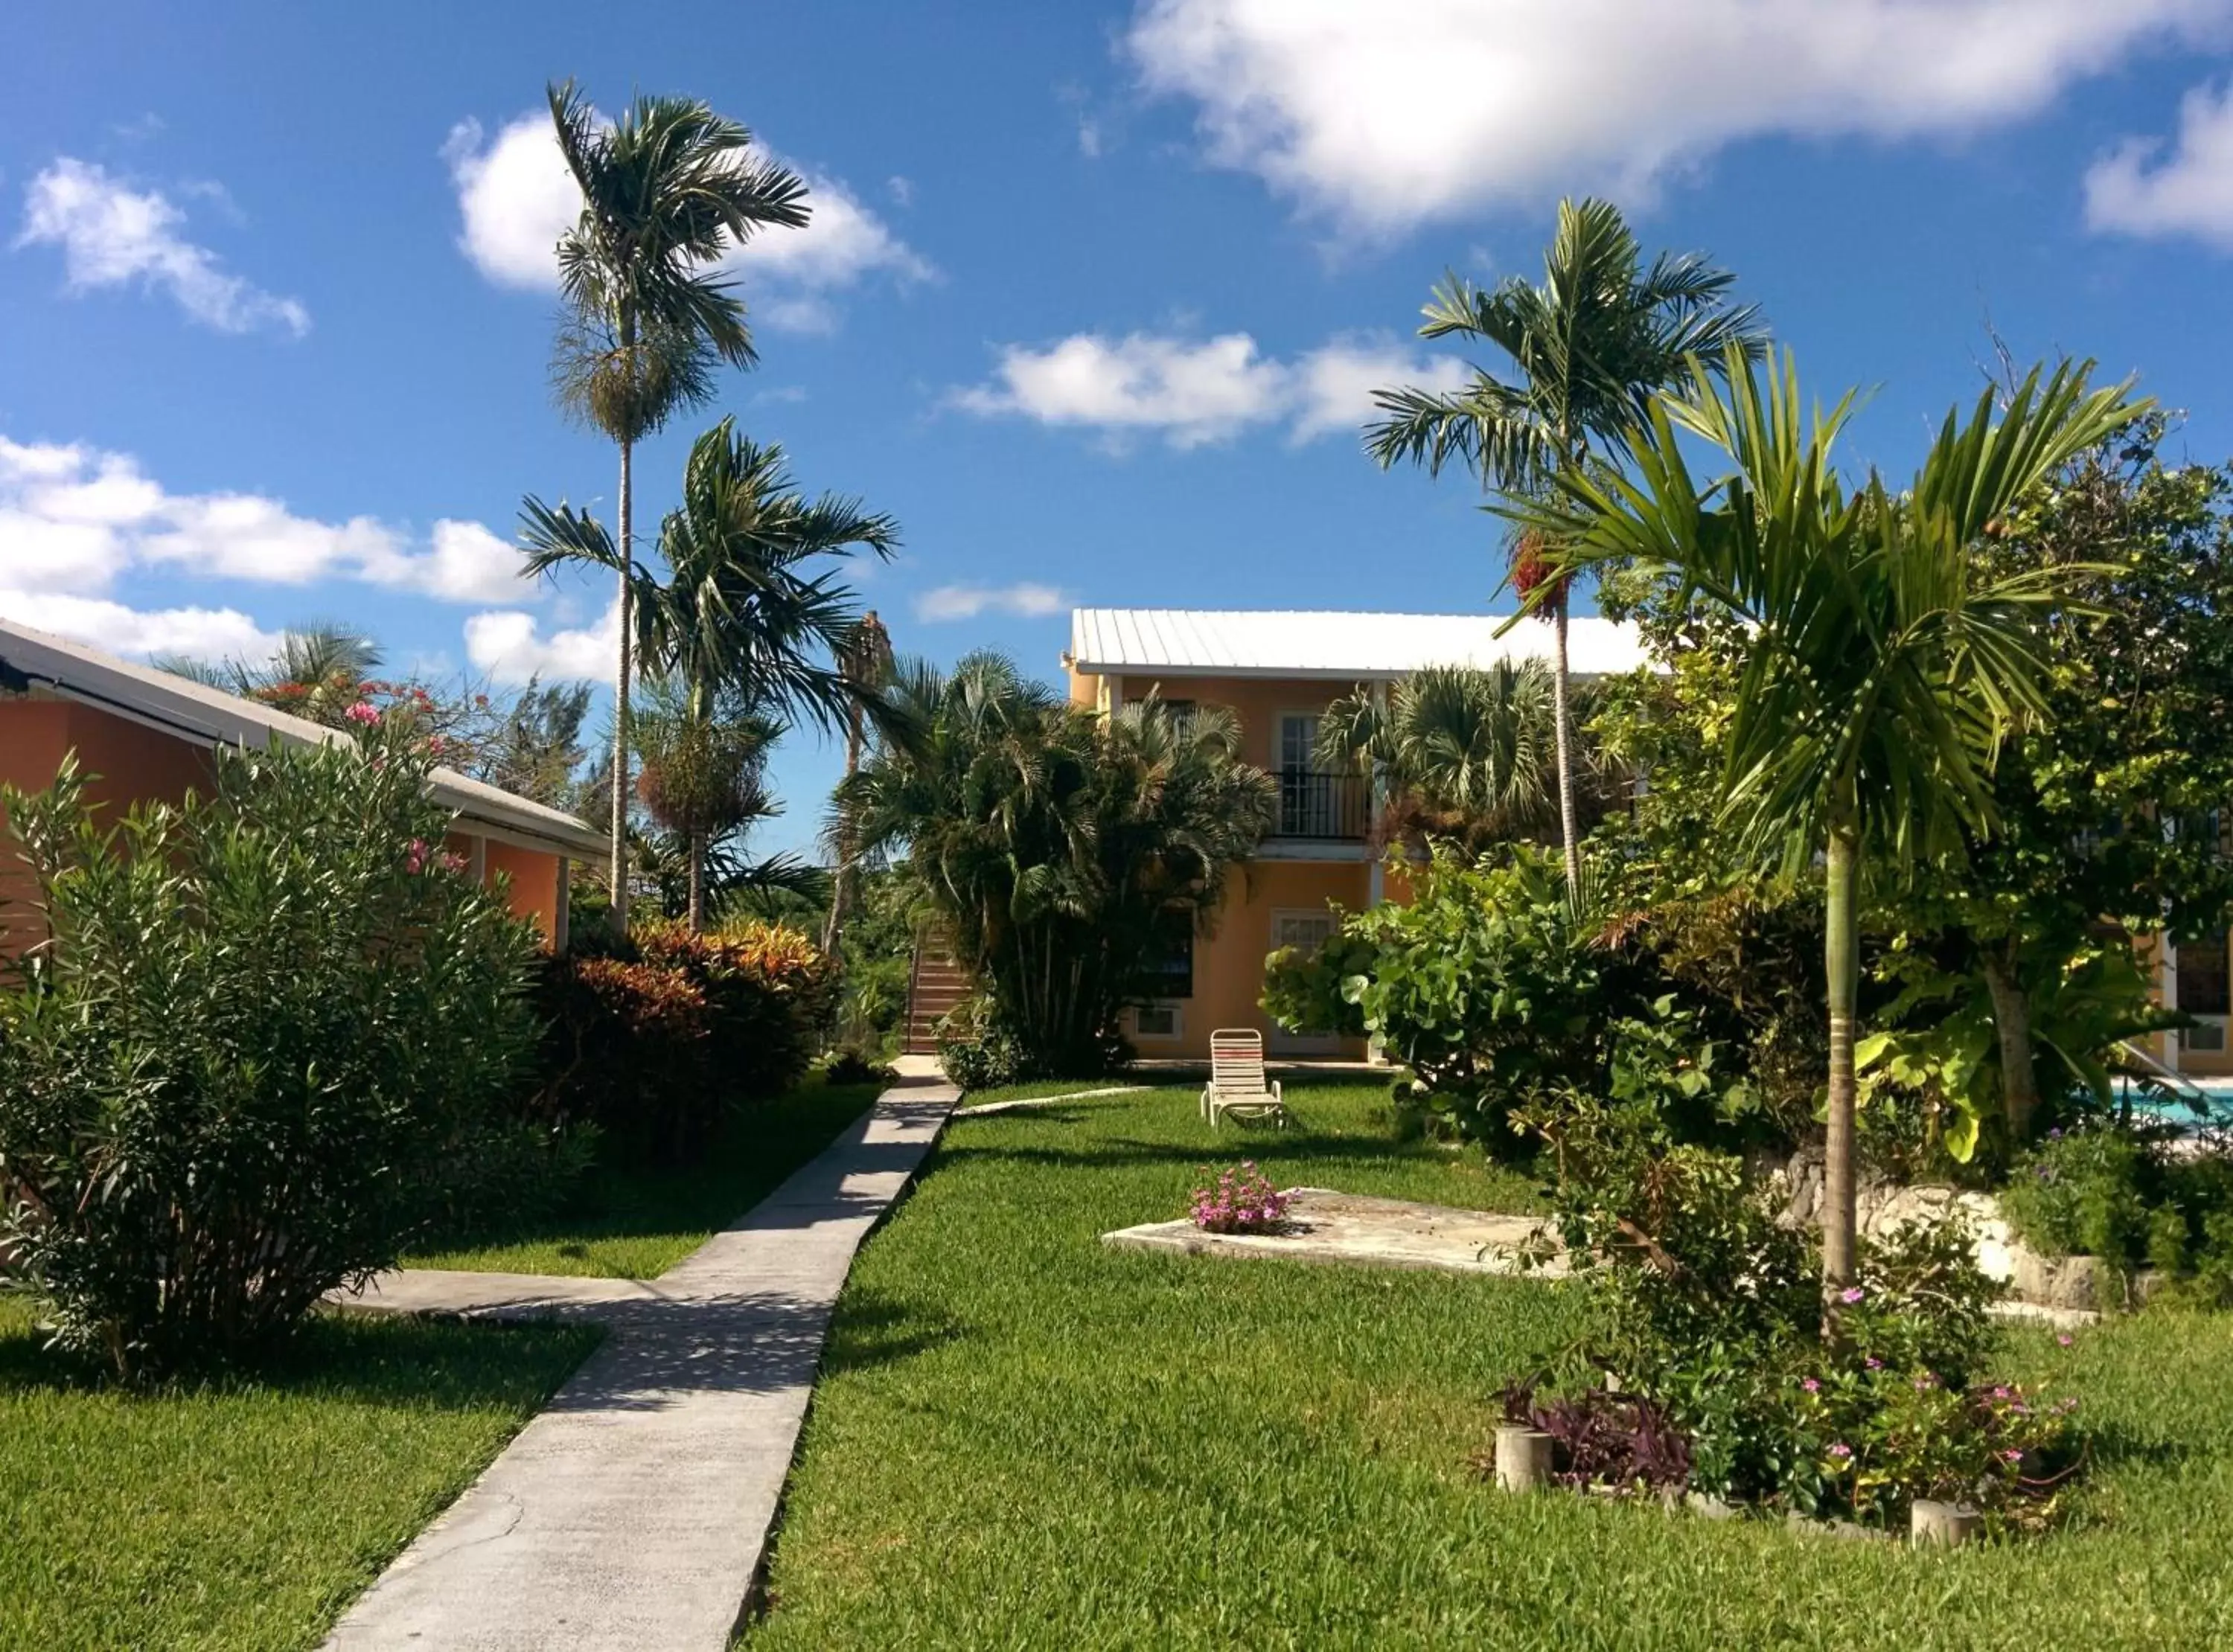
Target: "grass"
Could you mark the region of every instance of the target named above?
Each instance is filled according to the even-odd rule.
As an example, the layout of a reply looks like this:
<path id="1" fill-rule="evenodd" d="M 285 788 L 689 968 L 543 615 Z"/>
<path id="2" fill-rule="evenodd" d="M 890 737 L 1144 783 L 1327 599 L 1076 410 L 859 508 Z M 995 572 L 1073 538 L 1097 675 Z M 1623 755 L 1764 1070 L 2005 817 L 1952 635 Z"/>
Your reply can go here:
<path id="1" fill-rule="evenodd" d="M 1572 1298 L 1547 1283 L 1110 1252 L 1100 1232 L 1180 1213 L 1196 1165 L 1254 1154 L 1277 1180 L 1510 1209 L 1515 1178 L 1392 1136 L 1377 1091 L 1296 1089 L 1291 1129 L 1208 1132 L 1186 1088 L 954 1123 L 909 1200 L 863 1252 L 841 1304 L 773 1564 L 771 1610 L 744 1637 L 750 1652 L 857 1647 L 1278 1648 L 2154 1648 L 2233 1644 L 2233 1582 L 2222 1534 L 2233 1527 L 2233 1444 L 2224 1426 L 2233 1317 L 2152 1313 L 2081 1334 L 2067 1350 L 2039 1331 L 2011 1332 L 2006 1368 L 2076 1392 L 2096 1436 L 2099 1470 L 2070 1526 L 2045 1540 L 1935 1554 L 1554 1495 L 1512 1499 L 1482 1484 L 1465 1460 L 1488 1441 L 1497 1388 L 1539 1366 L 1576 1332 Z"/>
<path id="2" fill-rule="evenodd" d="M 511 1330 L 367 1317 L 318 1317 L 277 1363 L 251 1382 L 232 1380 L 145 1395 L 116 1390 L 43 1351 L 22 1301 L 0 1296 L 0 1504 L 8 1522 L 0 1551 L 0 1646 L 68 1652 L 75 1649 L 296 1649 L 315 1647 L 340 1612 L 417 1532 L 467 1485 L 589 1350 L 596 1332 L 557 1326 Z"/>
<path id="3" fill-rule="evenodd" d="M 571 1208 L 547 1221 L 492 1235 L 479 1245 L 425 1253 L 407 1259 L 405 1266 L 648 1279 L 665 1272 L 746 1211 L 821 1151 L 876 1100 L 876 1085 L 831 1086 L 811 1081 L 797 1089 L 735 1115 L 712 1149 L 698 1162 L 672 1170 L 600 1165 Z"/>

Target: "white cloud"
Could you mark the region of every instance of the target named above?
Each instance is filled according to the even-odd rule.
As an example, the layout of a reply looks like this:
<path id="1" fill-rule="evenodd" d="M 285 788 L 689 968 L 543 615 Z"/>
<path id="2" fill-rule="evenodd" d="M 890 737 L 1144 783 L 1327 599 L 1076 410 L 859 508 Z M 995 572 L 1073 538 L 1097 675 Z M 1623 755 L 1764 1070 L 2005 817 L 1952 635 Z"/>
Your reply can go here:
<path id="1" fill-rule="evenodd" d="M 532 588 L 520 576 L 520 553 L 477 522 L 439 519 L 423 545 L 402 530 L 367 515 L 336 523 L 296 515 L 280 500 L 250 493 L 173 494 L 145 474 L 131 457 L 76 445 L 19 445 L 0 436 L 0 578 L 13 589 L 86 596 L 101 595 L 134 568 L 162 567 L 185 575 L 299 586 L 334 578 L 350 579 L 459 602 L 517 601 Z"/>
<path id="2" fill-rule="evenodd" d="M 40 590 L 0 588 L 0 615 L 17 623 L 68 637 L 114 654 L 139 656 L 175 654 L 203 659 L 256 658 L 270 654 L 281 641 L 238 609 L 192 607 L 149 611 L 135 610 L 115 602 Z"/>
<path id="3" fill-rule="evenodd" d="M 2146 237 L 2191 235 L 2233 251 L 2233 81 L 2214 91 L 2208 84 L 2194 87 L 2182 101 L 2178 140 L 2166 156 L 2161 140 L 2138 137 L 2126 139 L 2089 168 L 2085 179 L 2087 221 L 2091 229 Z"/>
<path id="4" fill-rule="evenodd" d="M 1413 0 L 1366 6 L 1347 0 L 1144 0 L 1125 42 L 1147 89 L 1192 100 L 1210 160 L 1253 172 L 1307 207 L 1365 231 L 1388 231 L 1474 209 L 1595 189 L 1633 198 L 1733 141 L 1770 133 L 1896 139 L 1965 133 L 2038 113 L 2074 81 L 2107 71 L 2135 49 L 2199 34 L 2233 15 L 2230 0 Z"/>
<path id="5" fill-rule="evenodd" d="M 1227 439 L 1249 428 L 1285 421 L 1295 442 L 1362 425 L 1372 413 L 1371 391 L 1399 381 L 1449 389 L 1462 380 L 1466 368 L 1453 357 L 1414 357 L 1383 335 L 1338 338 L 1288 362 L 1263 356 L 1250 334 L 1233 333 L 1200 341 L 1136 332 L 1116 339 L 1097 334 L 1076 334 L 1041 350 L 1015 345 L 1002 348 L 993 382 L 954 392 L 952 404 L 980 415 L 1019 415 L 1048 425 L 1088 427 L 1116 439 L 1154 432 L 1182 449 Z"/>
<path id="6" fill-rule="evenodd" d="M 27 188 L 25 216 L 15 245 L 54 244 L 63 251 L 67 286 L 73 293 L 132 284 L 168 291 L 192 318 L 222 332 L 245 333 L 269 325 L 302 337 L 311 325 L 308 311 L 298 300 L 273 295 L 224 270 L 214 253 L 182 237 L 185 212 L 158 192 L 133 190 L 94 164 L 63 156 L 36 175 Z"/>
<path id="7" fill-rule="evenodd" d="M 558 151 L 547 114 L 521 115 L 489 139 L 477 121 L 466 120 L 453 128 L 445 146 L 463 221 L 459 246 L 485 276 L 501 285 L 545 291 L 557 289 L 556 244 L 578 217 L 581 198 Z M 804 229 L 765 229 L 723 258 L 722 269 L 742 280 L 754 320 L 781 331 L 827 332 L 837 315 L 827 296 L 880 273 L 904 283 L 934 277 L 934 269 L 902 240 L 841 180 L 801 167 L 809 186 L 810 222 Z"/>
<path id="8" fill-rule="evenodd" d="M 543 635 L 537 615 L 517 610 L 486 612 L 469 617 L 463 628 L 470 664 L 498 682 L 517 684 L 536 678 L 608 680 L 616 662 L 619 632 L 618 605 L 611 604 L 594 628 L 558 630 Z"/>
<path id="9" fill-rule="evenodd" d="M 1042 583 L 1021 582 L 1003 587 L 945 585 L 922 594 L 915 601 L 916 619 L 930 623 L 972 620 L 989 612 L 1022 618 L 1040 618 L 1061 613 L 1070 603 L 1061 590 Z"/>

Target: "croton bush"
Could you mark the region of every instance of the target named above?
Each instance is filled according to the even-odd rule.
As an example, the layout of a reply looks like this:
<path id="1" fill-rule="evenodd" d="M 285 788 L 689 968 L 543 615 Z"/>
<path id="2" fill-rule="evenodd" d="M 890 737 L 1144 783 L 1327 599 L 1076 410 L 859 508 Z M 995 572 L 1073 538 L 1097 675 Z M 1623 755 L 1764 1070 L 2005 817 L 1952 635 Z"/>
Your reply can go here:
<path id="1" fill-rule="evenodd" d="M 544 1081 L 531 1106 L 537 1116 L 554 1124 L 594 1123 L 619 1151 L 680 1163 L 705 1146 L 726 1113 L 739 1102 L 780 1093 L 805 1075 L 830 1021 L 837 988 L 836 971 L 811 940 L 787 927 L 755 922 L 694 936 L 680 926 L 648 925 L 622 949 L 553 959 L 546 966 L 541 999 L 549 1028 L 543 1047 Z"/>

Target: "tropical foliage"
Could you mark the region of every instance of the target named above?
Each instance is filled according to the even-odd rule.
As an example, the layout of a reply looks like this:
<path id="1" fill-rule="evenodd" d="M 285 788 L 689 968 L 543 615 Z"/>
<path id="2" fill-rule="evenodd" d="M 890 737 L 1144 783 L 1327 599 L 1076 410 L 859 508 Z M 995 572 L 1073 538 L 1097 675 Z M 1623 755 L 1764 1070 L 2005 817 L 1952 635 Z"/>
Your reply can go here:
<path id="1" fill-rule="evenodd" d="M 1540 495 L 1561 471 L 1624 456 L 1631 432 L 1644 422 L 1653 394 L 1680 380 L 1692 358 L 1721 362 L 1725 350 L 1755 354 L 1767 337 L 1755 308 L 1729 303 L 1735 277 L 1696 256 L 1660 255 L 1646 268 L 1640 246 L 1618 210 L 1602 199 L 1562 200 L 1540 286 L 1515 275 L 1485 290 L 1452 273 L 1428 302 L 1421 337 L 1486 341 L 1508 358 L 1518 376 L 1502 378 L 1477 365 L 1458 391 L 1396 388 L 1376 394 L 1382 417 L 1366 430 L 1367 449 L 1384 465 L 1422 462 L 1435 473 L 1451 462 L 1465 464 L 1486 491 L 1510 500 Z M 1515 543 L 1512 579 L 1554 625 L 1553 738 L 1563 849 L 1569 880 L 1579 879 L 1581 817 L 1568 659 L 1570 563 L 1551 569 L 1545 540 L 1523 535 Z"/>
<path id="2" fill-rule="evenodd" d="M 838 495 L 808 500 L 794 488 L 782 448 L 753 441 L 725 420 L 696 439 L 686 467 L 682 504 L 665 518 L 658 541 L 665 576 L 626 556 L 601 523 L 585 511 L 527 500 L 522 537 L 530 572 L 542 575 L 570 563 L 604 568 L 620 576 L 629 593 L 637 665 L 656 685 L 648 728 L 635 732 L 644 763 L 640 795 L 659 823 L 681 842 L 689 924 L 703 927 L 708 851 L 769 812 L 758 783 L 764 753 L 786 725 L 802 719 L 827 729 L 844 725 L 865 700 L 842 665 L 859 622 L 851 592 L 823 562 L 846 558 L 857 547 L 888 559 L 899 545 L 895 523 Z"/>
<path id="3" fill-rule="evenodd" d="M 1454 841 L 1476 849 L 1506 839 L 1557 840 L 1559 828 L 1554 678 L 1546 663 L 1502 659 L 1488 668 L 1436 666 L 1380 689 L 1361 688 L 1331 703 L 1320 725 L 1320 760 L 1331 770 L 1377 769 L 1388 800 L 1377 835 L 1417 849 L 1431 839 Z M 1579 821 L 1586 829 L 1628 790 L 1627 776 L 1605 761 L 1585 733 L 1577 751 Z M 1593 686 L 1576 685 L 1572 706 L 1585 728 L 1598 697 Z"/>
<path id="4" fill-rule="evenodd" d="M 39 885 L 52 940 L 16 963 L 0 1001 L 0 1246 L 49 1304 L 58 1340 L 138 1379 L 270 1350 L 328 1292 L 392 1264 L 492 1167 L 535 1039 L 526 995 L 536 942 L 498 891 L 475 887 L 437 852 L 447 820 L 425 790 L 429 757 L 406 722 L 368 728 L 369 762 L 354 744 L 219 753 L 213 790 L 178 805 L 141 805 L 115 825 L 96 820 L 74 764 L 42 795 L 4 794 L 5 810 Z"/>
<path id="5" fill-rule="evenodd" d="M 633 565 L 633 449 L 677 412 L 710 399 L 718 366 L 750 367 L 756 358 L 742 301 L 719 272 L 719 260 L 766 226 L 803 227 L 808 220 L 804 181 L 771 159 L 752 154 L 751 133 L 693 99 L 638 94 L 615 120 L 603 120 L 571 81 L 545 88 L 557 144 L 583 199 L 579 216 L 556 247 L 563 309 L 551 369 L 560 406 L 614 441 L 620 450 L 617 563 L 622 571 Z M 620 616 L 611 789 L 611 915 L 623 933 L 627 927 L 626 821 L 635 589 L 624 570 L 617 581 Z"/>
<path id="6" fill-rule="evenodd" d="M 890 717 L 908 733 L 887 742 L 838 792 L 838 819 L 863 854 L 905 854 L 905 877 L 1032 1070 L 1058 1073 L 1101 1071 L 1116 1055 L 1119 1011 L 1143 994 L 1147 970 L 1161 952 L 1214 922 L 1229 876 L 1268 828 L 1275 797 L 1269 777 L 1238 759 L 1239 733 L 1230 716 L 1207 708 L 1183 723 L 1150 700 L 1105 719 L 1067 705 L 998 655 L 974 654 L 947 674 L 916 663 L 902 667 L 886 699 Z"/>
<path id="7" fill-rule="evenodd" d="M 2045 709 L 2043 626 L 2067 590 L 2067 569 L 1995 570 L 1975 555 L 2031 492 L 2133 415 L 2121 389 L 2090 390 L 2083 367 L 2032 374 L 2002 409 L 1989 391 L 1965 423 L 1951 412 L 1908 491 L 1894 495 L 1874 473 L 1849 491 L 1831 458 L 1853 399 L 1807 418 L 1793 366 L 1760 374 L 1734 345 L 1715 374 L 1695 363 L 1684 393 L 1661 397 L 1630 442 L 1634 475 L 1562 471 L 1554 498 L 1513 508 L 1514 517 L 1546 536 L 1559 569 L 1628 561 L 1669 571 L 1680 590 L 1732 615 L 1754 634 L 1725 740 L 1724 819 L 1742 847 L 1788 876 L 1825 855 L 1829 1038 L 1825 1272 L 1834 1284 L 1851 1279 L 1853 1264 L 1854 1013 L 1859 972 L 1859 885 L 1865 856 L 1891 869 L 1953 857 L 1997 823 L 1991 778 L 2002 744 Z M 1694 479 L 1677 430 L 1728 459 L 1733 470 L 1702 485 Z"/>

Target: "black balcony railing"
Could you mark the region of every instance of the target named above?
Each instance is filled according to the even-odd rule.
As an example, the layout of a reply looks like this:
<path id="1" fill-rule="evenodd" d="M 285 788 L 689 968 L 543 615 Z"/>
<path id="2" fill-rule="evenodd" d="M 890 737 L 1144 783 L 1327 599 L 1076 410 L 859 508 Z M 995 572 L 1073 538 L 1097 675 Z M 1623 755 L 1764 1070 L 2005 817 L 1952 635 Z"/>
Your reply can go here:
<path id="1" fill-rule="evenodd" d="M 1271 836 L 1278 839 L 1361 842 L 1367 835 L 1370 806 L 1370 790 L 1369 777 L 1357 773 L 1288 769 L 1274 771 L 1279 805 Z"/>

